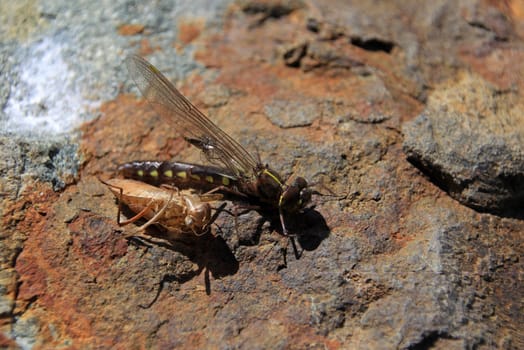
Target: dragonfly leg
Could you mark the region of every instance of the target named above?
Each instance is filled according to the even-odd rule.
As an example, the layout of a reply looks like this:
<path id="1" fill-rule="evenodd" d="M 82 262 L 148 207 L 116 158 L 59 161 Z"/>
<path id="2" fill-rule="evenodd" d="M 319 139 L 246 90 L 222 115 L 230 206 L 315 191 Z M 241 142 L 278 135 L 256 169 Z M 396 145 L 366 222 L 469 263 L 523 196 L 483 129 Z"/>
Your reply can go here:
<path id="1" fill-rule="evenodd" d="M 214 222 L 218 217 L 222 211 L 225 211 L 225 206 L 226 208 L 227 203 L 222 203 L 218 208 L 214 209 L 215 211 L 211 218 L 210 217 L 209 223 L 205 226 L 203 228 L 202 233 L 196 233 L 195 231 L 195 235 L 199 236 L 204 235 L 209 231 L 210 225 L 214 223 Z"/>
<path id="2" fill-rule="evenodd" d="M 297 260 L 301 258 L 302 252 L 299 253 L 299 252 L 296 245 L 295 238 L 294 236 L 289 236 L 289 241 L 287 242 L 291 241 L 295 257 Z"/>
<path id="3" fill-rule="evenodd" d="M 282 234 L 285 236 L 289 236 L 288 232 L 285 225 L 283 212 L 281 207 L 280 209 L 279 207 L 279 216 L 282 228 Z"/>
<path id="4" fill-rule="evenodd" d="M 284 251 L 287 252 L 287 247 L 290 241 L 292 244 L 293 249 L 295 257 L 297 260 L 301 257 L 302 253 L 299 253 L 296 244 L 295 239 L 295 235 L 290 234 L 287 230 L 285 225 L 283 212 L 281 208 L 279 208 L 279 215 L 283 233 L 281 233 L 289 239 L 284 248 Z"/>
<path id="5" fill-rule="evenodd" d="M 203 194 L 203 195 L 207 195 L 212 194 L 216 192 L 223 192 L 231 194 L 235 196 L 243 197 L 245 198 L 249 197 L 247 195 L 232 188 L 224 186 L 217 186 L 211 190 Z"/>

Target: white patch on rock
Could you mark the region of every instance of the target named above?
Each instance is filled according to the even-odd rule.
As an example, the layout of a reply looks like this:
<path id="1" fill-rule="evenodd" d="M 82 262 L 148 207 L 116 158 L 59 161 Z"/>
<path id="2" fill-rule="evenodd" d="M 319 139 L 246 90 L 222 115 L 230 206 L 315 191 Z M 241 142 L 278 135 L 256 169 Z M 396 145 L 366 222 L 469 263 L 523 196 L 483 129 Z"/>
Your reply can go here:
<path id="1" fill-rule="evenodd" d="M 48 37 L 44 37 L 29 49 L 30 54 L 26 58 L 19 66 L 18 71 L 19 83 L 11 87 L 11 93 L 6 104 L 4 111 L 7 117 L 6 131 L 19 134 L 54 135 L 63 134 L 69 132 L 78 126 L 82 120 L 81 116 L 90 108 L 96 108 L 98 104 L 83 98 L 78 83 L 78 77 L 68 66 L 63 57 L 61 44 Z"/>

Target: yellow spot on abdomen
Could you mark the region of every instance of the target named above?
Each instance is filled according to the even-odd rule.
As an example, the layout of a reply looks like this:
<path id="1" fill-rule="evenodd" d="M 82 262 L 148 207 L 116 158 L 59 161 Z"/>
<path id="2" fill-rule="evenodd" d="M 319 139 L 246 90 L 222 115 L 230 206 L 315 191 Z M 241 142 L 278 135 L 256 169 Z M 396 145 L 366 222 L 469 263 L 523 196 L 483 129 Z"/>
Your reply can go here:
<path id="1" fill-rule="evenodd" d="M 143 170 L 139 170 L 138 169 L 137 174 L 139 177 L 143 177 L 144 175 L 144 174 Z"/>
<path id="2" fill-rule="evenodd" d="M 157 170 L 153 170 L 150 172 L 150 176 L 155 178 L 159 177 L 157 176 L 159 175 Z"/>
<path id="3" fill-rule="evenodd" d="M 229 186 L 230 184 L 230 179 L 226 177 L 222 177 L 222 184 L 225 186 Z"/>
<path id="4" fill-rule="evenodd" d="M 212 176 L 206 176 L 205 179 L 207 182 L 212 183 L 214 182 L 214 180 Z"/>
<path id="5" fill-rule="evenodd" d="M 167 170 L 164 172 L 164 176 L 171 178 L 173 177 L 173 171 L 171 170 Z"/>
<path id="6" fill-rule="evenodd" d="M 194 174 L 190 174 L 190 177 L 195 180 L 200 181 L 200 176 Z"/>
<path id="7" fill-rule="evenodd" d="M 186 172 L 182 171 L 181 172 L 177 172 L 176 175 L 178 177 L 184 179 L 186 179 L 187 175 Z"/>

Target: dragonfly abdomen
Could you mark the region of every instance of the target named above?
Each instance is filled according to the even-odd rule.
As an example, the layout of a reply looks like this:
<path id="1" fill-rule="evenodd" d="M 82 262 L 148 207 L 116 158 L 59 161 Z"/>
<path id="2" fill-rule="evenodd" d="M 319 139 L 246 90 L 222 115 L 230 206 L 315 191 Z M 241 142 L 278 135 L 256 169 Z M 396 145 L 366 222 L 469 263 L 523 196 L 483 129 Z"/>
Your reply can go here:
<path id="1" fill-rule="evenodd" d="M 153 185 L 170 184 L 182 188 L 194 187 L 204 190 L 210 190 L 221 186 L 231 188 L 237 187 L 238 182 L 237 178 L 227 173 L 222 169 L 212 167 L 180 162 L 137 161 L 126 163 L 119 167 L 119 171 L 125 178 L 129 178 L 145 182 Z"/>

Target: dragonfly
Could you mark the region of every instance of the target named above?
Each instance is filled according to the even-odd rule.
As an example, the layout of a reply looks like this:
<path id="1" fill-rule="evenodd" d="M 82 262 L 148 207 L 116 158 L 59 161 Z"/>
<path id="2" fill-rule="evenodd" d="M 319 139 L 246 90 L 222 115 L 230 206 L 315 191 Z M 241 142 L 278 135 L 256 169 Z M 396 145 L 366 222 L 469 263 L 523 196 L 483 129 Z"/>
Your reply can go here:
<path id="1" fill-rule="evenodd" d="M 311 201 L 312 195 L 318 193 L 311 189 L 306 180 L 300 176 L 288 183 L 273 169 L 255 158 L 242 146 L 229 135 L 212 122 L 209 118 L 196 107 L 154 66 L 140 56 L 134 55 L 126 58 L 126 64 L 130 74 L 144 97 L 161 117 L 190 144 L 200 149 L 213 166 L 202 165 L 172 161 L 163 162 L 153 161 L 138 161 L 122 164 L 119 169 L 123 176 L 157 185 L 163 183 L 173 184 L 178 187 L 190 187 L 227 194 L 238 200 L 249 204 L 251 208 L 266 210 L 271 209 L 277 212 L 284 236 L 294 236 L 286 229 L 286 215 L 303 211 Z"/>

